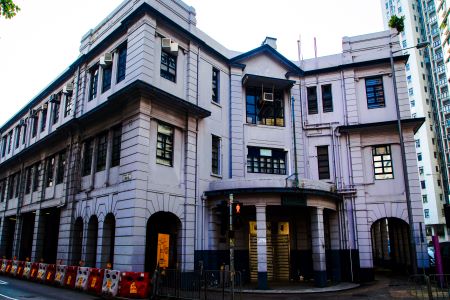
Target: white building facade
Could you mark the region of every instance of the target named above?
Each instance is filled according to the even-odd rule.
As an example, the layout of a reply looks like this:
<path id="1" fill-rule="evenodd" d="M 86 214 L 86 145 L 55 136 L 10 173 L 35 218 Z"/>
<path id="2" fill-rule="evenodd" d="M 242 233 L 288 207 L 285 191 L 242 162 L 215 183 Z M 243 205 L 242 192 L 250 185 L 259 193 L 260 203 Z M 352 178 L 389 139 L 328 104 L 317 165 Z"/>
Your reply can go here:
<path id="1" fill-rule="evenodd" d="M 444 206 L 449 201 L 448 192 L 449 183 L 448 178 L 449 148 L 447 131 L 445 107 L 449 104 L 448 85 L 439 31 L 439 22 L 434 1 L 419 1 L 403 0 L 399 1 L 381 0 L 385 28 L 388 29 L 388 22 L 392 15 L 404 16 L 405 30 L 398 36 L 404 53 L 410 55 L 406 67 L 406 77 L 412 117 L 425 117 L 425 123 L 416 134 L 415 138 L 421 188 L 424 218 L 427 229 L 427 237 L 430 242 L 432 235 L 438 235 L 441 241 L 450 240 L 449 230 L 446 225 Z M 423 42 L 429 42 L 429 46 L 422 49 L 415 49 L 415 46 Z"/>
<path id="2" fill-rule="evenodd" d="M 200 268 L 217 269 L 230 263 L 226 203 L 231 197 L 241 206 L 234 227 L 235 266 L 247 282 L 255 282 L 264 290 L 274 281 L 313 279 L 319 287 L 330 281 L 364 281 L 373 279 L 375 265 L 411 266 L 411 257 L 415 252 L 417 266 L 427 268 L 420 185 L 417 169 L 414 134 L 425 120 L 411 117 L 404 73 L 406 57 L 396 52 L 394 60 L 396 76 L 391 71 L 389 43 L 399 50 L 398 42 L 388 31 L 343 39 L 343 53 L 305 61 L 300 64 L 288 60 L 276 50 L 276 39 L 266 38 L 262 45 L 245 53 L 236 53 L 223 47 L 196 27 L 195 10 L 178 0 L 127 0 L 82 39 L 79 59 L 1 128 L 0 167 L 0 255 L 74 264 L 82 260 L 89 266 L 105 267 L 109 261 L 118 270 L 153 272 L 157 266 L 191 272 Z M 402 160 L 406 163 L 413 227 L 410 231 Z M 399 141 L 395 93 L 397 92 L 404 144 Z M 162 240 L 168 243 L 167 259 L 158 260 L 157 252 Z"/>

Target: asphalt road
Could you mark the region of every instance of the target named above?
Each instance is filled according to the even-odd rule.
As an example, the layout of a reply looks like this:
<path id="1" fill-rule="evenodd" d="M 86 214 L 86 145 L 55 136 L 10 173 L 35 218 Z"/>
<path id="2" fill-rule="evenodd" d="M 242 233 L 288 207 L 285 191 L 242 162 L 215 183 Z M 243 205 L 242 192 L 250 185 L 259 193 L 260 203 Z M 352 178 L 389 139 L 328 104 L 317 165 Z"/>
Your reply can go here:
<path id="1" fill-rule="evenodd" d="M 86 300 L 101 299 L 98 297 L 81 292 L 60 288 L 58 288 L 29 281 L 16 279 L 5 276 L 0 276 L 0 300 L 20 300 L 24 299 L 39 300 L 55 299 L 62 300 Z"/>

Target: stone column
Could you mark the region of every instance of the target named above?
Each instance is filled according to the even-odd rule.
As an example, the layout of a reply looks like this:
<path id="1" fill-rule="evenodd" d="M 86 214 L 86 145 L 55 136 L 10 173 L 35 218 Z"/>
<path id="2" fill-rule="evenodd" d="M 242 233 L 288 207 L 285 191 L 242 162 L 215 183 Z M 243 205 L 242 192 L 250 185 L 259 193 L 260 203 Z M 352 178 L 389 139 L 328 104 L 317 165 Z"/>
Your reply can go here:
<path id="1" fill-rule="evenodd" d="M 311 226 L 312 248 L 313 267 L 314 273 L 314 277 L 316 286 L 321 287 L 325 287 L 327 279 L 326 266 L 325 243 L 324 229 L 323 214 L 323 208 L 313 208 L 311 212 Z"/>
<path id="2" fill-rule="evenodd" d="M 263 205 L 256 205 L 256 212 L 257 234 L 257 257 L 258 263 L 257 261 L 258 271 L 258 289 L 268 289 L 267 280 L 268 276 L 267 275 L 267 239 L 266 216 L 266 204 Z"/>
<path id="3" fill-rule="evenodd" d="M 105 268 L 107 261 L 103 261 L 107 259 L 103 256 L 103 246 L 104 226 L 104 219 L 101 223 L 99 220 L 98 225 L 97 241 L 96 260 L 96 268 Z"/>
<path id="4" fill-rule="evenodd" d="M 332 270 L 333 282 L 339 282 L 341 279 L 340 253 L 340 244 L 339 223 L 338 212 L 331 212 L 329 215 L 330 237 L 331 241 L 331 248 Z"/>
<path id="5" fill-rule="evenodd" d="M 42 211 L 40 210 L 36 210 L 35 221 L 33 237 L 32 256 L 30 261 L 37 262 L 42 258 L 43 244 L 43 237 L 44 233 L 43 218 Z"/>

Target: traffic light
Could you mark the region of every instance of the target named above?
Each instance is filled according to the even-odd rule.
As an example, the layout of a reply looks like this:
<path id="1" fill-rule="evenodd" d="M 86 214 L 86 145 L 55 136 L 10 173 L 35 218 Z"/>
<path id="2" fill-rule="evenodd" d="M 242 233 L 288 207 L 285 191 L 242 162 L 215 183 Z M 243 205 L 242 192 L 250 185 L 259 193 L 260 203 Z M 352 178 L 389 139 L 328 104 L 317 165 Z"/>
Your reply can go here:
<path id="1" fill-rule="evenodd" d="M 243 204 L 239 202 L 235 202 L 234 204 L 233 202 L 233 228 L 236 230 L 238 230 L 242 227 L 243 223 L 242 218 L 242 214 Z"/>

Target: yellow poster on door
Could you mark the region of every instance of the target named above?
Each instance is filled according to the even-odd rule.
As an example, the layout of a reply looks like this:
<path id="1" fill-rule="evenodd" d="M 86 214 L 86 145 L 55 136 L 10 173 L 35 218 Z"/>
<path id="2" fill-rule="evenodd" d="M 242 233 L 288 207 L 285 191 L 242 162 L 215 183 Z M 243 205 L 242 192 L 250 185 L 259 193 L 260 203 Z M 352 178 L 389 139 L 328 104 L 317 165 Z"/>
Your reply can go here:
<path id="1" fill-rule="evenodd" d="M 170 237 L 169 234 L 164 234 L 158 233 L 157 255 L 157 264 L 162 268 L 168 268 L 169 266 L 169 241 Z"/>

